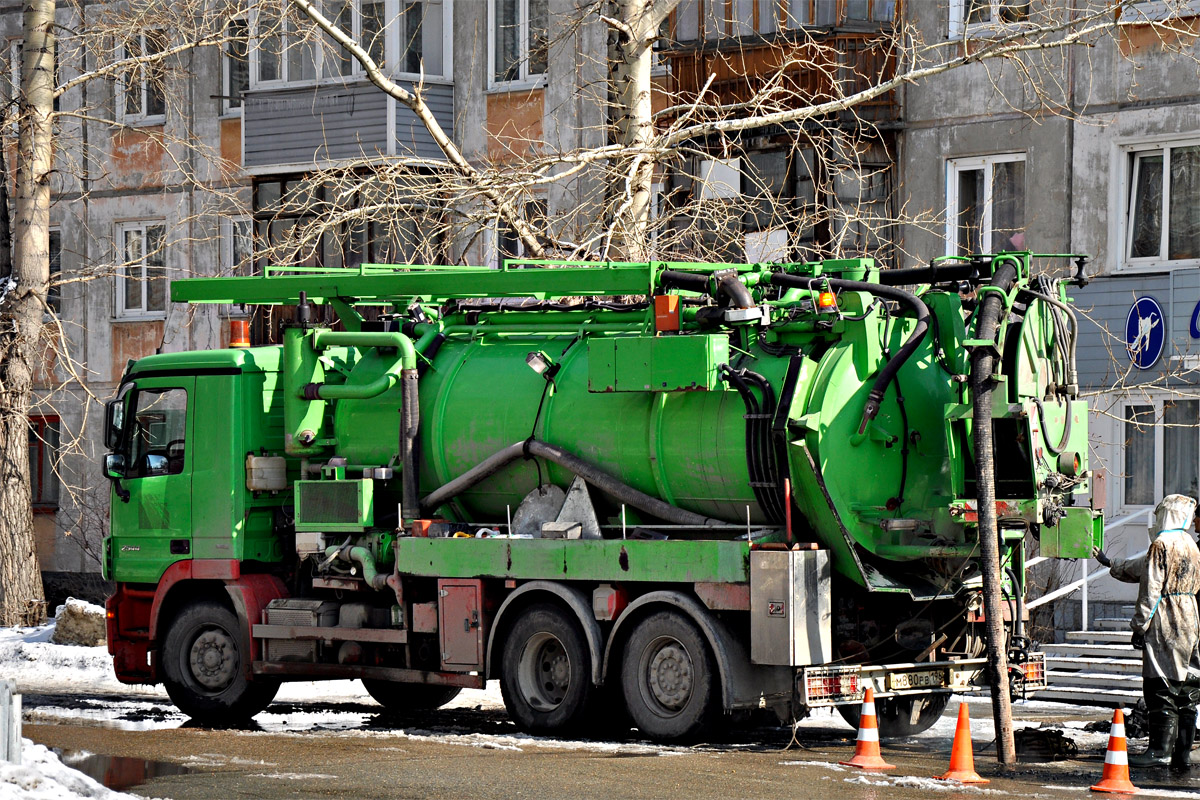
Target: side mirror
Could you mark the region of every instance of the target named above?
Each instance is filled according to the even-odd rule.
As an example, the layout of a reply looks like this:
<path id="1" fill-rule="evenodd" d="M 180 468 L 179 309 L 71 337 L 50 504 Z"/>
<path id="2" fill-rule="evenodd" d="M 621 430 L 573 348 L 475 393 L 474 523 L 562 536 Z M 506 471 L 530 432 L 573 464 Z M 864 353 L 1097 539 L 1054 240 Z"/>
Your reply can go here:
<path id="1" fill-rule="evenodd" d="M 116 453 L 105 454 L 103 465 L 103 472 L 105 477 L 113 482 L 115 491 L 122 502 L 130 502 L 130 492 L 122 486 L 120 479 L 125 477 L 126 471 L 126 460 L 124 454 Z"/>
<path id="2" fill-rule="evenodd" d="M 105 442 L 109 450 L 116 450 L 120 447 L 123 430 L 125 397 L 120 397 L 106 403 L 105 428 Z"/>
<path id="3" fill-rule="evenodd" d="M 105 477 L 111 480 L 115 480 L 125 477 L 126 467 L 126 460 L 124 454 L 114 453 L 105 454 L 104 463 L 104 473 Z"/>

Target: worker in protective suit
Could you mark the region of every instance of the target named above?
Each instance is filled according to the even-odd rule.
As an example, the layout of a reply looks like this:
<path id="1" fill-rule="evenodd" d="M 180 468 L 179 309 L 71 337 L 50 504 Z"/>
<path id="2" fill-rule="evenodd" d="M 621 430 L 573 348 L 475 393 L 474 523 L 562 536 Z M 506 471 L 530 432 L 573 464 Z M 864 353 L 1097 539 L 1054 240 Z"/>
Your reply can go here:
<path id="1" fill-rule="evenodd" d="M 1118 580 L 1140 583 L 1135 615 L 1131 621 L 1133 647 L 1143 650 L 1143 683 L 1149 723 L 1149 745 L 1145 753 L 1129 757 L 1132 766 L 1171 766 L 1177 769 L 1188 769 L 1195 732 L 1197 701 L 1200 697 L 1200 624 L 1196 595 L 1200 588 L 1200 550 L 1185 529 L 1192 523 L 1197 505 L 1195 500 L 1181 495 L 1169 495 L 1156 507 L 1150 547 L 1144 555 L 1129 559 L 1109 559 L 1101 549 L 1094 552 L 1098 561 L 1110 569 L 1110 574 Z"/>

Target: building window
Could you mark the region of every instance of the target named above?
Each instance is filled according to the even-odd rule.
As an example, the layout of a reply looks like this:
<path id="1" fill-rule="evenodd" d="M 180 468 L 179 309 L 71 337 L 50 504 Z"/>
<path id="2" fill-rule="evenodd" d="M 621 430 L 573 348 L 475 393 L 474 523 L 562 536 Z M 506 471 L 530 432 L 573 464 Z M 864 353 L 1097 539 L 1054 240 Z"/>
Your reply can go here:
<path id="1" fill-rule="evenodd" d="M 500 268 L 506 260 L 519 260 L 528 257 L 526 246 L 513 228 L 496 219 L 486 231 L 485 243 L 487 267 Z M 534 200 L 524 203 L 522 210 L 523 218 L 531 222 L 531 226 L 534 230 L 538 229 L 546 214 L 546 205 L 544 200 Z"/>
<path id="2" fill-rule="evenodd" d="M 1196 497 L 1200 487 L 1200 400 L 1191 399 L 1167 398 L 1128 403 L 1123 406 L 1123 488 L 1122 505 L 1126 507 L 1153 506 L 1160 497 L 1176 493 Z"/>
<path id="3" fill-rule="evenodd" d="M 976 158 L 949 160 L 947 171 L 947 255 L 963 255 L 1025 250 L 1025 154 L 1009 154 Z"/>
<path id="4" fill-rule="evenodd" d="M 222 55 L 222 114 L 227 115 L 240 114 L 245 91 L 249 88 L 249 27 L 246 17 L 238 17 L 230 20 L 226 27 L 227 40 L 223 46 Z"/>
<path id="5" fill-rule="evenodd" d="M 225 275 L 250 276 L 254 274 L 253 265 L 253 223 L 251 217 L 226 217 L 221 219 L 221 273 Z"/>
<path id="6" fill-rule="evenodd" d="M 165 226 L 161 223 L 127 223 L 118 227 L 118 239 L 124 261 L 117 272 L 117 317 L 165 317 L 166 308 L 167 286 L 164 255 L 165 243 Z"/>
<path id="7" fill-rule="evenodd" d="M 324 0 L 316 5 L 337 26 L 365 48 L 373 61 L 390 74 L 440 78 L 449 74 L 446 38 L 450 29 L 450 4 L 440 0 Z M 255 46 L 251 57 L 253 85 L 312 82 L 321 79 L 341 79 L 363 75 L 364 70 L 358 61 L 327 37 L 321 37 L 305 16 L 295 17 L 288 13 L 288 4 L 275 0 L 262 0 L 256 3 L 253 18 Z"/>
<path id="8" fill-rule="evenodd" d="M 963 35 L 985 34 L 989 31 L 999 31 L 1008 26 L 1027 23 L 1030 18 L 1031 0 L 950 0 L 948 33 L 951 38 Z"/>
<path id="9" fill-rule="evenodd" d="M 549 11 L 547 0 L 489 0 L 490 15 L 489 42 L 492 84 L 525 83 L 540 79 L 547 72 Z"/>
<path id="10" fill-rule="evenodd" d="M 117 117 L 121 122 L 160 121 L 165 113 L 165 90 L 166 66 L 160 57 L 151 60 L 137 63 L 124 70 L 118 80 L 116 97 Z M 163 30 L 151 29 L 146 31 L 132 34 L 118 46 L 117 59 L 122 60 L 156 56 L 166 50 L 167 36 Z"/>
<path id="11" fill-rule="evenodd" d="M 1182 262 L 1200 259 L 1200 144 L 1193 143 L 1132 150 L 1128 156 L 1125 201 L 1124 261 L 1131 267 L 1160 265 L 1166 262 Z"/>
<path id="12" fill-rule="evenodd" d="M 61 313 L 61 235 L 59 229 L 53 227 L 49 232 L 49 280 L 47 292 L 47 304 L 56 316 Z"/>
<path id="13" fill-rule="evenodd" d="M 60 440 L 59 436 L 60 420 L 54 416 L 30 416 L 29 421 L 29 464 L 31 497 L 34 513 L 52 513 L 58 510 L 60 485 L 58 474 Z"/>

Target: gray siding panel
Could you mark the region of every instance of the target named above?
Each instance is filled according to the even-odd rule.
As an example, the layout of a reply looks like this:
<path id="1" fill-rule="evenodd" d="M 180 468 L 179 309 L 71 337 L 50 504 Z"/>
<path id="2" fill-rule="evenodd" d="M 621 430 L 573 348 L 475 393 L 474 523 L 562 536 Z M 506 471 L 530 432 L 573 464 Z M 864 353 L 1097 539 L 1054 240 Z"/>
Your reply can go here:
<path id="1" fill-rule="evenodd" d="M 424 126 L 412 111 L 397 102 L 396 107 L 396 154 L 401 155 L 408 155 L 422 158 L 443 159 L 444 155 Z M 441 127 L 450 136 L 454 138 L 453 87 L 445 85 L 425 86 L 425 101 Z"/>
<path id="2" fill-rule="evenodd" d="M 387 97 L 372 85 L 312 87 L 255 92 L 247 95 L 244 108 L 244 164 L 247 169 L 284 164 L 308 164 L 318 161 L 376 158 L 386 153 L 387 123 Z"/>
<path id="3" fill-rule="evenodd" d="M 244 110 L 244 166 L 249 169 L 282 165 L 307 165 L 315 162 L 381 158 L 387 156 L 387 96 L 371 84 L 364 83 L 347 86 L 326 86 L 254 91 L 246 95 Z M 426 129 L 409 109 L 396 102 L 396 154 L 441 159 L 441 152 Z M 425 86 L 426 102 L 445 131 L 453 137 L 453 87 L 448 85 Z"/>
<path id="4" fill-rule="evenodd" d="M 1077 362 L 1081 384 L 1092 389 L 1104 389 L 1120 381 L 1129 385 L 1170 378 L 1170 373 L 1182 371 L 1175 358 L 1200 354 L 1200 340 L 1192 338 L 1190 331 L 1191 319 L 1200 297 L 1200 274 L 1195 270 L 1178 270 L 1171 274 L 1139 275 L 1100 277 L 1083 289 L 1071 287 L 1069 294 L 1075 298 L 1080 320 L 1081 330 L 1077 350 Z M 1161 359 L 1148 370 L 1130 369 L 1130 361 L 1124 342 L 1126 320 L 1134 299 L 1143 296 L 1153 297 L 1162 307 L 1166 318 L 1166 341 Z"/>

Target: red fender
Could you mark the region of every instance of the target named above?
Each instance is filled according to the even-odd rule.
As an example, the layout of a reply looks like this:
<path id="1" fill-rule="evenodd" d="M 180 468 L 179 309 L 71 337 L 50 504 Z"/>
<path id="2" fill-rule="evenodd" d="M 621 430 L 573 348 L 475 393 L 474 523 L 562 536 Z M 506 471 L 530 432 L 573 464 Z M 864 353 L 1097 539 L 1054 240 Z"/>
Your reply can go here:
<path id="1" fill-rule="evenodd" d="M 250 635 L 250 626 L 260 621 L 263 609 L 274 599 L 289 596 L 286 587 L 277 576 L 262 574 L 241 574 L 239 561 L 234 560 L 210 559 L 176 561 L 164 573 L 153 592 L 118 584 L 116 592 L 106 602 L 108 648 L 114 659 L 114 669 L 119 680 L 125 683 L 153 684 L 159 682 L 157 651 L 160 639 L 160 624 L 164 600 L 176 584 L 194 580 L 222 581 L 242 625 L 241 635 L 244 651 L 250 655 L 243 667 L 248 677 L 252 674 L 252 661 L 259 659 L 259 644 Z"/>

